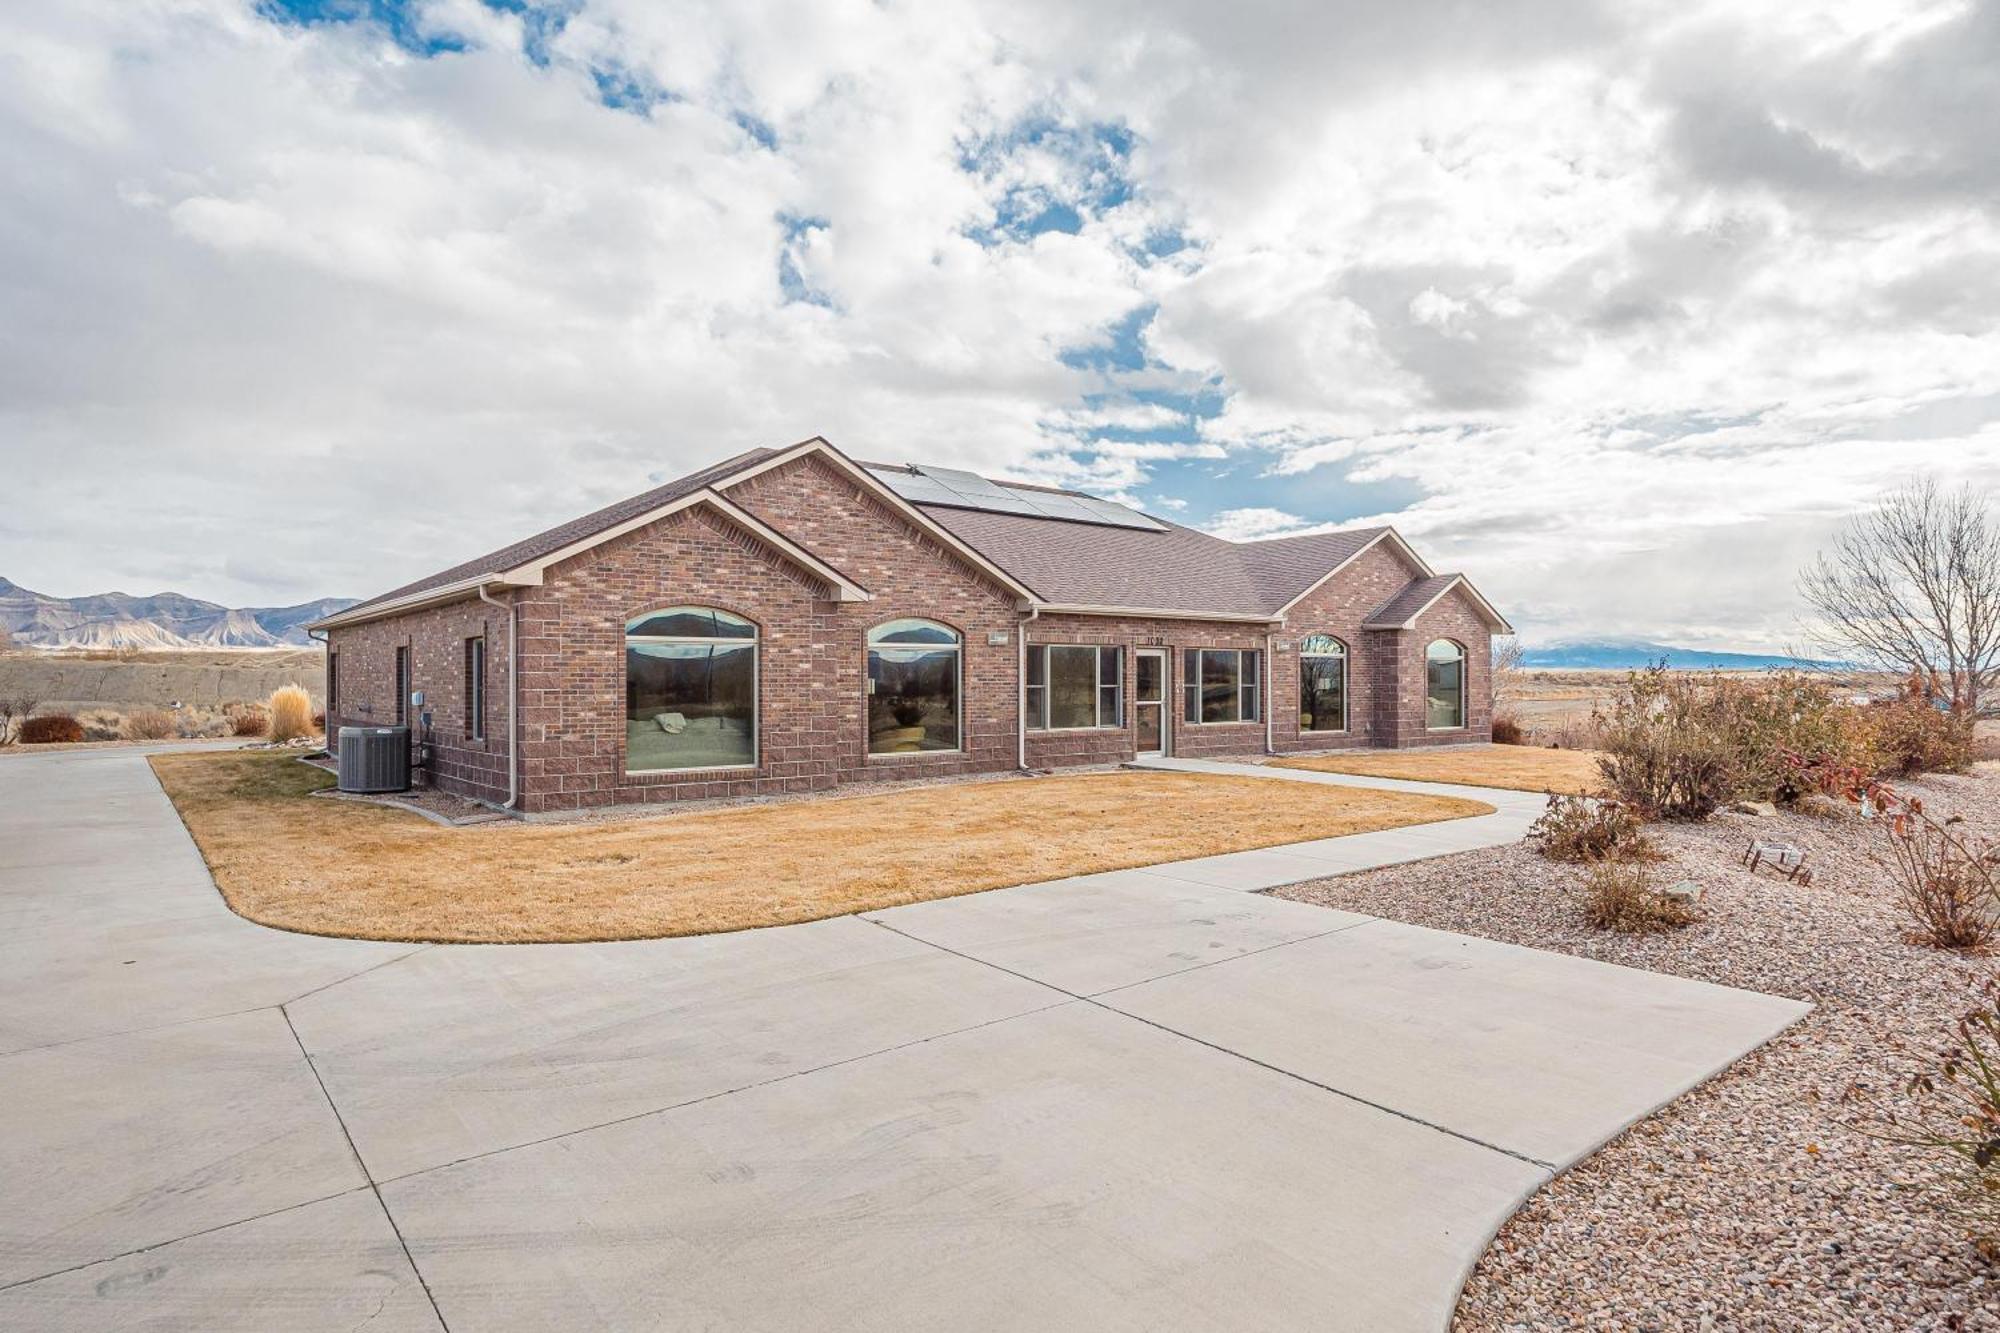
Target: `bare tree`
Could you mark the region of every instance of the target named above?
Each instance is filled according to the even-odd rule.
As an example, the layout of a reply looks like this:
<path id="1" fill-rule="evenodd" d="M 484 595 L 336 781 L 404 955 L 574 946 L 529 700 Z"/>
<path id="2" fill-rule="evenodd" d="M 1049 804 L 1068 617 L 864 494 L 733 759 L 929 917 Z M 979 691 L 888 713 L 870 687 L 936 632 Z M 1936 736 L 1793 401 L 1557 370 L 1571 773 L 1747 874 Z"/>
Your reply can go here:
<path id="1" fill-rule="evenodd" d="M 1800 592 L 1819 619 L 1811 634 L 1820 649 L 1877 669 L 1918 674 L 1954 708 L 1976 716 L 1983 697 L 2000 685 L 2000 521 L 1984 492 L 1968 486 L 1948 492 L 1928 477 L 1886 494 L 1874 509 L 1852 519 L 1800 577 Z"/>
<path id="2" fill-rule="evenodd" d="M 1524 646 L 1517 637 L 1510 636 L 1495 641 L 1492 648 L 1491 669 L 1496 707 L 1517 702 L 1522 687 Z"/>
<path id="3" fill-rule="evenodd" d="M 11 745 L 17 738 L 20 724 L 33 714 L 40 702 L 31 695 L 21 694 L 9 696 L 0 696 L 0 747 Z"/>

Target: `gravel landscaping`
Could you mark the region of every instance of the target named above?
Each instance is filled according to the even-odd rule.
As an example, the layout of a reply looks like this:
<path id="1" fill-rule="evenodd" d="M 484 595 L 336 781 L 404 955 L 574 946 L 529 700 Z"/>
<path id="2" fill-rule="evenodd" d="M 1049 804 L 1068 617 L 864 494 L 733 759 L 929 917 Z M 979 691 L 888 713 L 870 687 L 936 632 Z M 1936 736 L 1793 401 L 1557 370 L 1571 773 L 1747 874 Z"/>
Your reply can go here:
<path id="1" fill-rule="evenodd" d="M 1953 1330 L 2000 1333 L 2000 1272 L 1940 1215 L 1932 1162 L 1864 1136 L 1851 1126 L 1867 1097 L 1894 1098 L 1924 1053 L 1946 1043 L 1950 1021 L 1971 1005 L 1971 981 L 1996 965 L 1911 945 L 1884 871 L 1870 859 L 1877 831 L 1849 812 L 1818 816 L 1721 814 L 1705 825 L 1651 827 L 1668 860 L 1658 867 L 1662 882 L 1693 878 L 1705 888 L 1701 921 L 1677 931 L 1637 937 L 1600 933 L 1582 924 L 1580 868 L 1554 864 L 1518 846 L 1276 889 L 1278 896 L 1801 999 L 1818 1006 L 1810 1016 L 1715 1080 L 1642 1123 L 1540 1192 L 1501 1231 L 1468 1283 L 1453 1327 L 1461 1332 L 1538 1329 Z M 1988 765 L 1974 775 L 1896 784 L 1941 814 L 1960 813 L 1977 833 L 2000 840 L 2000 770 Z M 1753 834 L 1798 844 L 1816 873 L 1810 888 L 1743 870 L 1737 860 Z"/>

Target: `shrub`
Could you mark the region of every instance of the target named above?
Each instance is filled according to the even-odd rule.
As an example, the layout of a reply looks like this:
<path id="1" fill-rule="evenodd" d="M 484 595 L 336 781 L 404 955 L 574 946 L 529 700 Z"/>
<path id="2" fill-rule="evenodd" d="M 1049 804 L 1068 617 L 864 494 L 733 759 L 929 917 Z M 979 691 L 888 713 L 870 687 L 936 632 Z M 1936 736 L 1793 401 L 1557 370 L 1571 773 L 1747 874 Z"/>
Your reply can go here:
<path id="1" fill-rule="evenodd" d="M 246 706 L 230 714 L 228 719 L 230 734 L 240 737 L 263 736 L 269 728 L 269 720 L 264 710 L 256 706 Z"/>
<path id="2" fill-rule="evenodd" d="M 172 713 L 162 710 L 141 710 L 130 715 L 125 719 L 123 730 L 126 738 L 138 740 L 159 740 L 176 734 L 176 718 Z"/>
<path id="3" fill-rule="evenodd" d="M 1888 823 L 1889 862 L 1901 904 L 1914 923 L 1916 941 L 1941 949 L 1979 949 L 1992 942 L 2000 932 L 2000 852 L 1963 834 L 1959 816 L 1940 823 L 1924 815 L 1920 808 L 1893 816 Z"/>
<path id="4" fill-rule="evenodd" d="M 1792 806 L 1806 792 L 1789 757 L 1796 754 L 1814 754 L 1842 765 L 1866 760 L 1867 741 L 1853 726 L 1853 709 L 1836 701 L 1825 682 L 1795 671 L 1778 671 L 1753 680 L 1714 676 L 1702 683 L 1713 726 L 1727 744 L 1735 796 Z"/>
<path id="5" fill-rule="evenodd" d="M 1511 717 L 1495 717 L 1492 723 L 1492 740 L 1495 744 L 1510 745 L 1526 745 L 1526 738 L 1523 729 L 1518 721 Z"/>
<path id="6" fill-rule="evenodd" d="M 125 723 L 123 717 L 114 711 L 99 709 L 77 715 L 86 741 L 104 741 L 122 739 L 125 734 Z"/>
<path id="7" fill-rule="evenodd" d="M 74 743 L 84 740 L 84 732 L 80 723 L 72 715 L 59 713 L 29 717 L 19 725 L 18 739 L 25 744 Z"/>
<path id="8" fill-rule="evenodd" d="M 1614 801 L 1595 801 L 1580 797 L 1551 794 L 1545 811 L 1526 834 L 1528 842 L 1545 858 L 1573 863 L 1649 854 L 1651 850 L 1643 837 L 1640 820 L 1629 807 Z"/>
<path id="9" fill-rule="evenodd" d="M 324 711 L 314 712 L 312 719 L 312 726 L 316 732 L 324 734 L 327 726 L 327 717 Z"/>
<path id="10" fill-rule="evenodd" d="M 1963 772 L 1973 761 L 1973 728 L 1969 719 L 1941 712 L 1923 699 L 1906 697 L 1856 710 L 1859 739 L 1866 746 L 1870 770 L 1880 775 L 1913 776 L 1928 772 Z"/>
<path id="11" fill-rule="evenodd" d="M 2000 1248 L 2000 978 L 1987 977 L 1977 991 L 1974 1006 L 1957 1020 L 1952 1036 L 1957 1040 L 1931 1055 L 1931 1066 L 1916 1073 L 1905 1087 L 1906 1106 L 1887 1111 L 1874 1131 L 1876 1137 L 1939 1156 L 1950 1170 L 1958 1194 L 1947 1210 L 1970 1231 L 1976 1245 L 1991 1259 Z"/>
<path id="12" fill-rule="evenodd" d="M 1591 866 L 1586 880 L 1585 917 L 1593 927 L 1624 933 L 1649 933 L 1679 928 L 1697 919 L 1692 903 L 1661 893 L 1653 883 L 1651 872 L 1643 862 L 1629 858 L 1599 861 Z"/>
<path id="13" fill-rule="evenodd" d="M 1666 820 L 1702 820 L 1735 794 L 1731 741 L 1713 691 L 1704 681 L 1657 666 L 1629 674 L 1625 689 L 1598 718 L 1602 732 L 1600 768 L 1615 795 L 1645 815 Z"/>
<path id="14" fill-rule="evenodd" d="M 270 717 L 269 736 L 273 743 L 313 735 L 311 721 L 313 710 L 309 696 L 303 688 L 293 685 L 283 687 L 273 692 L 267 705 Z"/>

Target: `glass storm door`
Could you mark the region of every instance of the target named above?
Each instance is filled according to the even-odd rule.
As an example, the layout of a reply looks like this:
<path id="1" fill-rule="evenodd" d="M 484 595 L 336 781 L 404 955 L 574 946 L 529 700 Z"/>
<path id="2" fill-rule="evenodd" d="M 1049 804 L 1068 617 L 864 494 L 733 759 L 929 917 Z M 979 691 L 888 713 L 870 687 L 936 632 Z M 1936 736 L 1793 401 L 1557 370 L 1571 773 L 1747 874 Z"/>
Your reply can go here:
<path id="1" fill-rule="evenodd" d="M 1137 753 L 1141 756 L 1159 756 L 1165 754 L 1165 739 L 1166 655 L 1163 649 L 1138 649 L 1135 654 L 1136 671 L 1134 701 Z"/>

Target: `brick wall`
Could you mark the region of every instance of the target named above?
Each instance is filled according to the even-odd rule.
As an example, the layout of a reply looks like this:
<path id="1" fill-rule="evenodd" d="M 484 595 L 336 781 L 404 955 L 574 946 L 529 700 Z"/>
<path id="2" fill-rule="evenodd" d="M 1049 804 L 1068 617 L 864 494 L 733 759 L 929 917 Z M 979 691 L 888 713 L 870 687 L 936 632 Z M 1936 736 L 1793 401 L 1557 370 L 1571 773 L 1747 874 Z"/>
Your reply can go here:
<path id="1" fill-rule="evenodd" d="M 699 507 L 606 543 L 550 570 L 544 587 L 522 590 L 523 806 L 532 811 L 625 803 L 807 791 L 856 780 L 991 771 L 1015 766 L 1014 596 L 818 459 L 805 459 L 733 487 L 728 497 L 876 594 L 870 603 L 835 603 L 830 589 L 720 516 Z M 758 766 L 747 770 L 627 773 L 623 626 L 641 612 L 677 604 L 707 604 L 747 618 L 759 627 Z M 917 616 L 947 624 L 962 635 L 960 751 L 871 756 L 867 751 L 866 632 L 876 623 Z"/>
<path id="2" fill-rule="evenodd" d="M 1456 589 L 1423 614 L 1414 629 L 1393 635 L 1400 686 L 1397 696 L 1396 743 L 1402 747 L 1483 742 L 1491 740 L 1492 710 L 1491 634 L 1463 590 Z M 1465 651 L 1465 728 L 1431 732 L 1426 725 L 1428 644 L 1439 639 L 1455 640 Z"/>
<path id="3" fill-rule="evenodd" d="M 1109 644 L 1123 647 L 1124 726 L 1116 729 L 1029 731 L 1027 738 L 1028 764 L 1035 768 L 1127 762 L 1136 754 L 1133 701 L 1136 648 L 1159 647 L 1167 649 L 1166 723 L 1170 754 L 1187 757 L 1263 750 L 1264 722 L 1189 725 L 1184 722 L 1182 653 L 1188 648 L 1248 649 L 1261 651 L 1266 647 L 1264 627 L 1239 623 L 1050 614 L 1028 623 L 1027 644 Z"/>
<path id="4" fill-rule="evenodd" d="M 1397 669 L 1394 647 L 1382 632 L 1362 630 L 1364 619 L 1422 572 L 1383 541 L 1367 551 L 1301 601 L 1288 615 L 1280 639 L 1291 646 L 1275 655 L 1274 749 L 1290 752 L 1393 744 L 1385 736 L 1392 731 Z M 1347 729 L 1342 732 L 1300 732 L 1299 645 L 1310 634 L 1332 634 L 1348 648 Z"/>
<path id="5" fill-rule="evenodd" d="M 420 610 L 400 617 L 328 632 L 330 647 L 337 659 L 328 716 L 330 740 L 336 741 L 339 725 L 389 725 L 396 721 L 395 652 L 398 647 L 410 648 L 411 689 L 423 691 L 427 699 L 421 711 L 432 714 L 431 771 L 439 787 L 486 800 L 505 801 L 507 785 L 507 617 L 499 608 L 476 600 Z M 465 639 L 483 635 L 486 641 L 486 692 L 484 740 L 470 738 L 465 725 Z M 414 730 L 419 718 L 413 713 L 408 719 Z"/>
<path id="6" fill-rule="evenodd" d="M 728 497 L 876 595 L 869 603 L 839 603 L 820 581 L 715 512 L 698 506 L 605 543 L 548 571 L 544 585 L 504 593 L 519 608 L 521 807 L 527 811 L 818 790 L 849 782 L 1005 770 L 1015 766 L 1021 621 L 1012 593 L 820 459 L 806 458 L 738 484 Z M 1275 638 L 1292 646 L 1270 654 L 1264 701 L 1278 750 L 1436 743 L 1491 736 L 1490 639 L 1467 599 L 1456 593 L 1432 609 L 1412 632 L 1363 631 L 1360 622 L 1416 573 L 1399 555 L 1378 546 L 1300 603 Z M 339 671 L 333 721 L 359 725 L 394 720 L 394 648 L 411 648 L 412 688 L 424 690 L 434 719 L 433 770 L 440 786 L 497 802 L 506 793 L 507 632 L 504 612 L 475 599 L 331 633 Z M 713 606 L 751 620 L 759 628 L 758 761 L 754 769 L 627 773 L 623 625 L 642 612 L 683 604 Z M 1169 753 L 1190 757 L 1261 752 L 1265 723 L 1187 724 L 1183 710 L 1183 652 L 1189 648 L 1271 649 L 1265 625 L 1050 614 L 1027 624 L 1028 644 L 1114 644 L 1124 649 L 1121 727 L 1027 733 L 1027 761 L 1035 768 L 1122 762 L 1135 754 L 1135 649 L 1157 646 L 1167 651 L 1166 723 Z M 962 635 L 961 748 L 954 753 L 868 754 L 865 634 L 874 624 L 915 616 L 950 625 Z M 1349 730 L 1298 734 L 1298 642 L 1308 633 L 1333 633 L 1349 646 Z M 1468 728 L 1443 734 L 1424 730 L 1425 644 L 1450 636 L 1467 648 Z M 481 633 L 487 640 L 486 738 L 464 735 L 463 641 Z"/>

